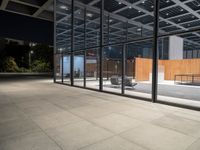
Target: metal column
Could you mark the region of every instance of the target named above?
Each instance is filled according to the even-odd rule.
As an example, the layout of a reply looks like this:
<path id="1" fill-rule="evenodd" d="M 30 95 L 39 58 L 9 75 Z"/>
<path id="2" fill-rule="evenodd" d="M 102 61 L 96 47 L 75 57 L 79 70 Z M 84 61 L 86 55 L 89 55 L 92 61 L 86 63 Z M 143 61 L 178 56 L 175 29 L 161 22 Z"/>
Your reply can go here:
<path id="1" fill-rule="evenodd" d="M 160 1 L 156 0 L 154 0 L 154 25 L 153 42 L 153 55 L 152 72 L 152 101 L 153 103 L 157 101 L 157 95 L 158 79 L 158 40 L 159 24 L 159 7 Z"/>
<path id="2" fill-rule="evenodd" d="M 72 71 L 70 71 L 71 85 L 72 87 L 74 84 L 74 0 L 71 0 L 71 57 L 70 62 L 71 66 L 70 70 Z"/>
<path id="3" fill-rule="evenodd" d="M 104 36 L 103 32 L 104 18 L 104 0 L 101 0 L 101 4 L 100 17 L 100 44 L 99 59 L 99 70 L 100 68 L 99 77 L 99 90 L 102 91 L 103 89 L 103 59 L 102 61 L 103 57 L 103 50 Z"/>
<path id="4" fill-rule="evenodd" d="M 87 11 L 85 7 L 84 12 L 84 87 L 86 87 L 86 11 Z"/>

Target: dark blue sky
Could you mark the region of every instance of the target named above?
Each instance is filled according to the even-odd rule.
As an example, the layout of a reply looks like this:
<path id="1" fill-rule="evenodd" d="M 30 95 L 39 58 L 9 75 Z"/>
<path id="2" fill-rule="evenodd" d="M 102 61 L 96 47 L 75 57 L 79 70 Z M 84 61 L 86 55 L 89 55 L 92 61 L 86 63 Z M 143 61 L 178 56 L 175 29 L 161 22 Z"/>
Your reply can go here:
<path id="1" fill-rule="evenodd" d="M 43 20 L 29 17 L 16 14 L 3 11 L 0 11 L 0 37 L 3 38 L 12 38 L 26 41 L 42 43 L 46 44 L 53 45 L 53 22 Z"/>

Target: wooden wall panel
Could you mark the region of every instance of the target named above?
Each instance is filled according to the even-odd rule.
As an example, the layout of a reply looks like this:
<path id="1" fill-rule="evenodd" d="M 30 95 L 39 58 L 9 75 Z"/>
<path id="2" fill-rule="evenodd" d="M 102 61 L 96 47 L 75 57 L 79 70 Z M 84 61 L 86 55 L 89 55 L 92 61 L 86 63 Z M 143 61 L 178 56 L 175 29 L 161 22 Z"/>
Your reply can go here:
<path id="1" fill-rule="evenodd" d="M 135 67 L 135 77 L 136 81 L 148 81 L 149 79 L 149 74 L 151 73 L 152 67 L 152 60 L 150 59 L 140 58 L 136 58 Z"/>
<path id="2" fill-rule="evenodd" d="M 179 74 L 200 74 L 200 59 L 184 59 L 182 60 L 159 60 L 158 64 L 164 67 L 164 79 L 167 80 L 174 80 L 174 75 Z M 136 70 L 136 80 L 139 81 L 149 81 L 149 75 L 152 71 L 152 61 L 151 59 L 137 58 L 136 57 L 136 62 L 135 66 Z"/>

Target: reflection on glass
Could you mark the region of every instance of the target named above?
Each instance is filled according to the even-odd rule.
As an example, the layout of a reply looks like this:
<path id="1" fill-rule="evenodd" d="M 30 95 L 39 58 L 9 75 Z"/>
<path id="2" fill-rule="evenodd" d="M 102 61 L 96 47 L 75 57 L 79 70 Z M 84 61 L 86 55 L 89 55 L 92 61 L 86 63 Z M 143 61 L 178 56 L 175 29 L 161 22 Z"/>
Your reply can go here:
<path id="1" fill-rule="evenodd" d="M 105 47 L 103 51 L 103 90 L 106 91 L 121 93 L 121 88 L 122 80 L 121 82 L 122 76 L 122 46 L 108 46 L 110 47 Z"/>
<path id="2" fill-rule="evenodd" d="M 65 55 L 67 54 L 63 55 L 63 83 L 70 84 L 71 82 L 70 78 L 70 74 L 71 70 L 70 71 L 71 62 L 71 58 L 70 54 Z"/>
<path id="3" fill-rule="evenodd" d="M 200 106 L 199 100 L 200 98 L 199 94 L 200 92 L 200 69 L 199 71 L 200 65 L 200 55 L 199 57 L 200 49 L 200 38 L 194 33 L 178 35 L 173 35 L 165 38 L 166 43 L 162 43 L 163 38 L 159 39 L 159 45 L 160 51 L 165 51 L 165 54 L 168 54 L 167 60 L 162 58 L 164 57 L 160 57 L 158 61 L 159 65 L 158 80 L 158 95 L 159 93 L 158 99 L 161 101 L 190 105 L 198 107 Z M 165 49 L 161 50 L 162 47 L 165 47 Z"/>
<path id="4" fill-rule="evenodd" d="M 125 94 L 130 95 L 148 98 L 151 98 L 152 74 L 152 42 L 151 40 L 149 41 L 145 41 L 132 43 L 127 45 L 126 48 L 126 52 L 125 71 L 124 83 L 125 85 Z"/>
<path id="5" fill-rule="evenodd" d="M 97 49 L 91 49 L 86 51 L 86 87 L 95 89 L 99 89 L 99 58 L 98 54 L 99 50 Z"/>
<path id="6" fill-rule="evenodd" d="M 54 63 L 55 67 L 54 65 L 55 74 L 55 78 L 56 82 L 62 82 L 62 61 L 61 57 L 62 59 L 61 54 L 58 54 L 54 56 L 54 60 L 55 64 Z"/>
<path id="7" fill-rule="evenodd" d="M 80 86 L 84 86 L 84 52 L 77 52 L 79 53 L 75 53 L 74 56 L 74 85 Z"/>

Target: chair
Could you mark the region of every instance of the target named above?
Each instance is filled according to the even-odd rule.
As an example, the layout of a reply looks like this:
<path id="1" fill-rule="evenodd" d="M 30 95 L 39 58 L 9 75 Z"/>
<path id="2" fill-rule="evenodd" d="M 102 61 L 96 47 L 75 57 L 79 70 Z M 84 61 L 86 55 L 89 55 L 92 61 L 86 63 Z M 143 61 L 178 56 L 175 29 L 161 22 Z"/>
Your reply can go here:
<path id="1" fill-rule="evenodd" d="M 132 79 L 126 77 L 125 76 L 124 81 L 125 86 L 132 86 L 130 87 L 135 88 L 133 87 L 137 85 L 137 83 L 133 83 L 132 80 Z"/>
<path id="2" fill-rule="evenodd" d="M 114 75 L 115 76 L 111 76 L 110 80 L 112 85 L 120 85 L 121 83 L 118 76 Z"/>

